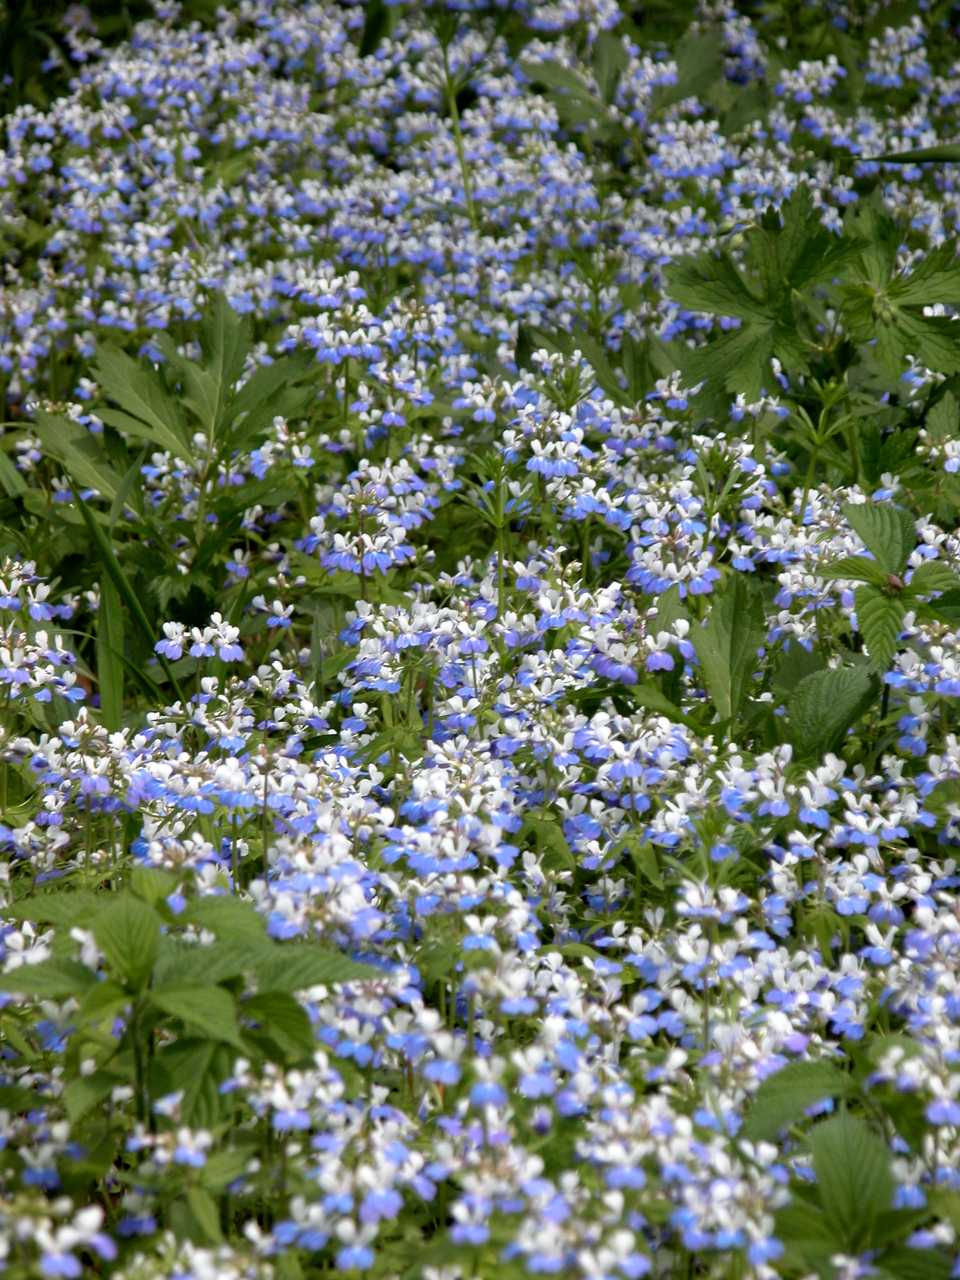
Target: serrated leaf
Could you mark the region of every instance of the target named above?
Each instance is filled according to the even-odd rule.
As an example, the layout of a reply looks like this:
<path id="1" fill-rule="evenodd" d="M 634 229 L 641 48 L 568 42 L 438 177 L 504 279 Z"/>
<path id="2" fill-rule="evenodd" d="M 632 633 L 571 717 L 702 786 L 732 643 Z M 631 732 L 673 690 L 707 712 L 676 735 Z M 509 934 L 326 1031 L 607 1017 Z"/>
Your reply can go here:
<path id="1" fill-rule="evenodd" d="M 354 961 L 350 957 L 306 944 L 293 943 L 276 948 L 276 954 L 256 961 L 257 986 L 262 990 L 291 991 L 303 990 L 316 986 L 383 978 L 383 972 L 371 966 Z"/>
<path id="2" fill-rule="evenodd" d="M 799 758 L 821 758 L 827 753 L 838 749 L 847 731 L 867 710 L 876 696 L 876 681 L 867 668 L 860 666 L 819 670 L 805 676 L 796 684 L 787 702 L 787 722 L 791 741 Z"/>
<path id="3" fill-rule="evenodd" d="M 74 485 L 95 490 L 104 498 L 114 500 L 121 487 L 121 476 L 110 466 L 101 443 L 97 441 L 86 428 L 62 415 L 53 414 L 37 409 L 33 413 L 34 425 L 45 453 L 63 465 Z"/>
<path id="4" fill-rule="evenodd" d="M 222 1041 L 242 1051 L 244 1047 L 238 1031 L 235 999 L 227 990 L 213 984 L 195 985 L 169 985 L 148 992 L 151 1003 L 170 1016 L 180 1019 L 188 1026 L 203 1032 L 208 1038 Z"/>
<path id="5" fill-rule="evenodd" d="M 870 1243 L 872 1230 L 876 1217 L 890 1208 L 896 1184 L 890 1169 L 890 1155 L 884 1142 L 858 1117 L 845 1111 L 813 1127 L 807 1139 L 817 1180 L 819 1199 L 825 1214 L 850 1252 L 855 1253 Z"/>
<path id="6" fill-rule="evenodd" d="M 24 964 L 13 970 L 0 974 L 0 991 L 8 992 L 41 999 L 60 1000 L 80 995 L 97 980 L 94 972 L 81 963 L 59 958 L 52 958 L 33 964 Z"/>
<path id="7" fill-rule="evenodd" d="M 701 666 L 705 684 L 720 722 L 732 722 L 737 714 L 757 664 L 757 651 L 766 634 L 762 605 L 757 590 L 740 574 L 734 574 L 725 585 L 712 594 L 706 625 L 691 627 L 690 638 Z"/>
<path id="8" fill-rule="evenodd" d="M 230 895 L 208 894 L 194 899 L 188 903 L 179 918 L 182 923 L 195 925 L 231 940 L 248 939 L 256 943 L 267 940 L 265 919 L 249 901 Z"/>
<path id="9" fill-rule="evenodd" d="M 826 580 L 855 581 L 869 583 L 879 587 L 887 586 L 888 574 L 878 562 L 862 556 L 847 556 L 817 563 L 815 570 L 818 576 Z"/>
<path id="10" fill-rule="evenodd" d="M 245 1019 L 252 1019 L 260 1025 L 259 1031 L 280 1050 L 280 1056 L 270 1053 L 266 1055 L 282 1063 L 293 1063 L 312 1056 L 316 1048 L 316 1042 L 310 1019 L 301 1004 L 287 992 L 273 990 L 245 998 L 240 1007 L 241 1016 Z"/>
<path id="11" fill-rule="evenodd" d="M 781 1131 L 797 1121 L 809 1107 L 828 1098 L 845 1097 L 851 1092 L 852 1081 L 839 1067 L 827 1061 L 791 1063 L 764 1079 L 750 1104 L 742 1131 L 743 1136 L 751 1141 L 773 1141 Z"/>
<path id="12" fill-rule="evenodd" d="M 888 503 L 879 503 L 870 501 L 862 504 L 845 503 L 842 508 L 843 515 L 877 562 L 887 573 L 899 576 L 903 574 L 909 556 L 918 541 L 913 517 L 904 508 Z"/>
<path id="13" fill-rule="evenodd" d="M 916 595 L 927 595 L 933 592 L 944 593 L 960 589 L 960 577 L 940 560 L 927 560 L 913 572 L 909 585 L 910 593 Z"/>
<path id="14" fill-rule="evenodd" d="M 104 346 L 99 349 L 93 372 L 103 392 L 119 407 L 119 411 L 98 408 L 98 416 L 104 420 L 182 458 L 192 459 L 192 448 L 181 421 L 176 401 L 166 393 L 159 378 L 152 369 L 146 368 L 118 349 Z"/>
<path id="15" fill-rule="evenodd" d="M 91 892 L 80 890 L 62 890 L 53 892 L 32 895 L 0 907 L 0 915 L 13 919 L 28 920 L 60 926 L 68 929 L 73 926 L 86 925 L 104 906 L 104 898 Z"/>
<path id="16" fill-rule="evenodd" d="M 180 941 L 167 937 L 162 940 L 161 949 L 155 969 L 155 980 L 162 985 L 216 983 L 253 971 L 255 954 L 249 938 L 222 939 L 210 945 Z"/>
<path id="17" fill-rule="evenodd" d="M 135 895 L 151 905 L 155 905 L 173 892 L 178 883 L 177 876 L 171 872 L 147 865 L 137 865 L 131 870 L 129 883 L 132 891 Z"/>
<path id="18" fill-rule="evenodd" d="M 210 1039 L 184 1038 L 162 1049 L 157 1061 L 167 1075 L 171 1090 L 184 1092 L 179 1105 L 183 1122 L 193 1128 L 213 1128 L 223 1111 L 224 1099 L 218 1088 L 232 1068 L 235 1051 L 227 1044 Z"/>
<path id="19" fill-rule="evenodd" d="M 775 1219 L 775 1232 L 789 1252 L 794 1252 L 809 1266 L 816 1268 L 829 1266 L 830 1258 L 840 1250 L 842 1244 L 835 1227 L 822 1210 L 795 1195 L 790 1203 L 777 1212 Z"/>
<path id="20" fill-rule="evenodd" d="M 122 891 L 96 915 L 92 927 L 94 938 L 112 970 L 135 990 L 145 986 L 156 959 L 160 943 L 160 919 L 152 907 L 128 893 Z"/>
<path id="21" fill-rule="evenodd" d="M 926 252 L 909 272 L 898 276 L 890 285 L 889 295 L 898 305 L 923 307 L 938 304 L 954 305 L 960 302 L 960 258 L 958 258 L 956 241 L 951 241 Z"/>
<path id="22" fill-rule="evenodd" d="M 899 647 L 899 639 L 905 612 L 905 604 L 900 598 L 886 594 L 872 585 L 858 587 L 854 597 L 859 629 L 864 639 L 872 667 L 881 674 L 887 671 Z"/>

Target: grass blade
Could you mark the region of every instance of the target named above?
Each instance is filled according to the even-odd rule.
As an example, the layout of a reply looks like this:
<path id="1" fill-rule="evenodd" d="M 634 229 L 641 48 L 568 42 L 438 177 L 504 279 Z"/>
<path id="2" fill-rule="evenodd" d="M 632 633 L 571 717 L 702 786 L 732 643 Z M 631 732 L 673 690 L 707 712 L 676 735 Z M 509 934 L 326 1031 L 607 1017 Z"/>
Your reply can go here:
<path id="1" fill-rule="evenodd" d="M 101 579 L 96 649 L 97 655 L 97 669 L 102 721 L 109 730 L 116 731 L 121 727 L 124 692 L 124 667 L 122 657 L 124 642 L 124 622 L 122 601 L 115 585 L 109 577 L 105 576 Z"/>
<path id="2" fill-rule="evenodd" d="M 138 597 L 130 585 L 108 539 L 101 528 L 88 504 L 75 489 L 74 500 L 79 509 L 106 571 L 121 598 L 153 650 L 155 643 L 155 635 Z M 162 654 L 158 654 L 159 661 L 178 699 L 183 701 L 183 695 L 169 662 Z"/>

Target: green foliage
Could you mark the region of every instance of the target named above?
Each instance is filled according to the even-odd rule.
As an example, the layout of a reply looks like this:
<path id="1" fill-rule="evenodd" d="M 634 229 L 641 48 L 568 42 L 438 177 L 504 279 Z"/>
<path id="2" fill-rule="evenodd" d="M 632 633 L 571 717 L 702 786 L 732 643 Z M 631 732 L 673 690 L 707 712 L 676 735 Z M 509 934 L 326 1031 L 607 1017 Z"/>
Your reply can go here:
<path id="1" fill-rule="evenodd" d="M 789 737 L 799 759 L 816 759 L 839 748 L 849 728 L 858 721 L 874 701 L 877 693 L 877 681 L 865 666 L 835 668 L 815 671 L 799 680 L 789 695 L 787 706 Z"/>
<path id="2" fill-rule="evenodd" d="M 702 669 L 704 682 L 720 722 L 730 728 L 735 723 L 755 671 L 757 663 L 757 651 L 765 636 L 762 605 L 756 589 L 741 575 L 733 575 L 714 595 L 711 608 L 705 623 L 692 628 L 690 636 Z"/>
<path id="3" fill-rule="evenodd" d="M 773 357 L 797 372 L 809 371 L 812 346 L 810 294 L 815 286 L 827 282 L 852 261 L 860 247 L 858 240 L 833 236 L 820 225 L 809 190 L 802 186 L 778 211 L 768 210 L 757 223 L 742 231 L 742 262 L 729 250 L 678 259 L 665 270 L 665 286 L 670 297 L 687 309 L 738 318 L 741 327 L 712 338 L 705 346 L 691 351 L 682 364 L 689 383 L 706 382 L 711 389 L 724 388 L 731 395 L 743 394 L 751 404 L 777 387 L 771 367 Z"/>
<path id="4" fill-rule="evenodd" d="M 838 1066 L 828 1061 L 805 1061 L 788 1064 L 764 1080 L 753 1099 L 743 1131 L 743 1136 L 753 1141 L 772 1141 L 784 1129 L 799 1119 L 808 1108 L 829 1098 L 844 1097 L 850 1092 L 852 1081 Z"/>

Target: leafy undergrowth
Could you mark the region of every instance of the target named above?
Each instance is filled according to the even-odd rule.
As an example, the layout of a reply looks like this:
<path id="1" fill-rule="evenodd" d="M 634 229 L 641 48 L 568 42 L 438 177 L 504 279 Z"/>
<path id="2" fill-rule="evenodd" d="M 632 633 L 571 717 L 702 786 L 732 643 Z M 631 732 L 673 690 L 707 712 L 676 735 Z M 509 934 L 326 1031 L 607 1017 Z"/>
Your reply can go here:
<path id="1" fill-rule="evenodd" d="M 76 79 L 44 112 L 25 105 L 6 117 L 0 172 L 2 430 L 0 520 L 0 1256 L 7 1276 L 511 1278 L 634 1280 L 638 1276 L 944 1280 L 956 1272 L 960 1223 L 960 739 L 960 375 L 957 151 L 959 93 L 953 5 L 619 5 L 610 0 L 461 6 L 243 1 L 200 26 L 169 2 L 109 49 L 70 17 Z"/>

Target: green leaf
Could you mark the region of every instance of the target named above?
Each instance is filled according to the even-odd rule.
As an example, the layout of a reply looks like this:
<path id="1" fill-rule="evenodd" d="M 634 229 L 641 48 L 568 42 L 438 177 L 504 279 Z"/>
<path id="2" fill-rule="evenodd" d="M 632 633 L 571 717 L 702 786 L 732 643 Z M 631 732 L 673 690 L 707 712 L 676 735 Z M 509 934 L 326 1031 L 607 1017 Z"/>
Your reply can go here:
<path id="1" fill-rule="evenodd" d="M 953 162 L 960 161 L 960 144 L 951 144 L 947 143 L 925 148 L 913 149 L 897 152 L 890 152 L 868 158 L 869 162 L 897 163 L 910 164 L 938 162 Z"/>
<path id="2" fill-rule="evenodd" d="M 908 305 L 922 307 L 937 304 L 955 305 L 960 303 L 960 258 L 958 258 L 956 241 L 950 241 L 925 253 L 907 274 L 900 275 L 890 284 L 889 295 L 900 306 Z"/>
<path id="3" fill-rule="evenodd" d="M 112 970 L 134 989 L 141 989 L 146 985 L 158 953 L 160 942 L 160 919 L 152 907 L 127 892 L 121 892 L 97 914 L 93 922 L 94 938 Z"/>
<path id="4" fill-rule="evenodd" d="M 558 90 L 591 105 L 594 105 L 600 114 L 603 110 L 603 105 L 591 89 L 587 82 L 576 72 L 553 60 L 534 62 L 522 60 L 520 64 L 522 70 L 533 82 L 541 84 L 550 89 Z"/>
<path id="5" fill-rule="evenodd" d="M 58 1000 L 78 996 L 97 980 L 94 972 L 81 963 L 66 959 L 53 958 L 33 964 L 24 964 L 0 975 L 0 991 L 9 992 L 39 999 Z"/>
<path id="6" fill-rule="evenodd" d="M 132 998 L 129 992 L 112 980 L 107 979 L 97 982 L 88 988 L 81 999 L 75 1016 L 78 1024 L 82 1026 L 88 1023 L 105 1021 L 108 1017 L 112 1018 L 130 1003 Z"/>
<path id="7" fill-rule="evenodd" d="M 706 624 L 691 627 L 690 638 L 700 663 L 706 687 L 721 722 L 734 722 L 757 665 L 757 651 L 766 634 L 762 605 L 758 591 L 740 574 L 734 574 L 723 587 L 714 592 Z"/>
<path id="8" fill-rule="evenodd" d="M 845 1111 L 814 1127 L 808 1136 L 820 1202 L 825 1214 L 850 1252 L 858 1252 L 869 1243 L 875 1219 L 890 1208 L 896 1184 L 891 1172 L 889 1152 L 885 1144 L 861 1119 Z"/>
<path id="9" fill-rule="evenodd" d="M 73 926 L 85 926 L 104 906 L 104 898 L 89 891 L 75 890 L 60 890 L 26 897 L 0 908 L 0 915 L 11 918 L 52 924 L 68 929 Z"/>
<path id="10" fill-rule="evenodd" d="M 827 1061 L 799 1061 L 787 1065 L 764 1079 L 751 1102 L 742 1131 L 744 1137 L 752 1141 L 773 1141 L 781 1131 L 797 1121 L 809 1107 L 828 1098 L 848 1096 L 853 1082 L 839 1067 Z"/>
<path id="11" fill-rule="evenodd" d="M 201 1174 L 203 1185 L 214 1194 L 222 1194 L 227 1187 L 246 1172 L 251 1160 L 257 1154 L 251 1142 L 251 1146 L 215 1151 L 208 1157 Z"/>
<path id="12" fill-rule="evenodd" d="M 255 969 L 260 990 L 293 991 L 302 990 L 315 986 L 384 978 L 384 973 L 375 967 L 357 962 L 339 953 L 326 951 L 307 943 L 294 943 L 277 947 L 275 955 L 257 959 Z"/>
<path id="13" fill-rule="evenodd" d="M 240 1012 L 242 1019 L 252 1019 L 260 1025 L 259 1030 L 252 1033 L 256 1039 L 265 1038 L 273 1043 L 280 1053 L 267 1053 L 273 1060 L 282 1063 L 292 1063 L 312 1058 L 317 1046 L 313 1029 L 309 1017 L 300 1003 L 287 992 L 273 990 L 248 997 L 241 1003 Z"/>
<path id="14" fill-rule="evenodd" d="M 157 904 L 171 894 L 177 886 L 177 877 L 171 872 L 145 865 L 137 865 L 131 870 L 129 882 L 132 893 L 152 906 Z"/>
<path id="15" fill-rule="evenodd" d="M 529 811 L 524 814 L 522 834 L 531 833 L 535 838 L 537 850 L 549 856 L 553 863 L 568 870 L 576 871 L 577 863 L 564 834 L 562 824 L 557 818 L 541 811 Z"/>
<path id="16" fill-rule="evenodd" d="M 100 583 L 100 601 L 96 642 L 98 683 L 101 706 L 101 718 L 106 728 L 113 732 L 121 728 L 124 700 L 124 624 L 122 603 L 115 585 L 109 577 L 103 577 Z"/>
<path id="17" fill-rule="evenodd" d="M 675 84 L 659 86 L 654 90 L 652 106 L 654 112 L 658 115 L 671 106 L 690 97 L 701 97 L 723 79 L 724 61 L 724 47 L 722 38 L 717 31 L 710 30 L 701 33 L 689 32 L 676 45 L 677 80 Z"/>
<path id="18" fill-rule="evenodd" d="M 795 641 L 791 641 L 784 651 L 782 656 L 775 669 L 771 683 L 772 692 L 781 699 L 786 699 L 804 678 L 824 668 L 823 659 L 815 649 L 809 650 Z"/>
<path id="19" fill-rule="evenodd" d="M 222 1236 L 217 1205 L 209 1191 L 199 1185 L 192 1185 L 187 1188 L 186 1197 L 187 1205 L 204 1241 L 210 1244 L 218 1244 L 222 1242 Z"/>
<path id="20" fill-rule="evenodd" d="M 205 307 L 200 326 L 200 341 L 204 359 L 204 384 L 208 389 L 208 419 L 204 425 L 210 439 L 220 430 L 225 405 L 233 396 L 235 386 L 242 376 L 249 347 L 249 322 L 235 311 L 222 292 L 217 292 Z"/>
<path id="21" fill-rule="evenodd" d="M 19 498 L 28 491 L 28 486 L 23 476 L 5 452 L 0 451 L 0 486 L 9 498 Z"/>
<path id="22" fill-rule="evenodd" d="M 93 372 L 102 390 L 119 406 L 121 411 L 98 409 L 98 415 L 104 421 L 185 459 L 193 459 L 191 443 L 181 421 L 176 401 L 166 393 L 158 376 L 118 349 L 104 346 L 99 349 Z"/>
<path id="23" fill-rule="evenodd" d="M 876 1264 L 881 1268 L 880 1275 L 889 1280 L 949 1280 L 953 1272 L 952 1259 L 943 1252 L 926 1249 L 917 1249 L 902 1247 L 886 1251 L 876 1259 Z"/>
<path id="24" fill-rule="evenodd" d="M 122 479 L 107 462 L 102 444 L 98 443 L 87 429 L 62 415 L 52 414 L 38 409 L 33 412 L 34 425 L 45 453 L 57 460 L 69 474 L 74 486 L 95 489 L 102 497 L 113 500 L 119 491 Z"/>
<path id="25" fill-rule="evenodd" d="M 785 1245 L 787 1256 L 795 1254 L 809 1267 L 817 1269 L 824 1268 L 819 1274 L 829 1277 L 834 1273 L 829 1261 L 842 1247 L 842 1239 L 838 1238 L 835 1227 L 822 1210 L 795 1195 L 790 1203 L 775 1214 L 775 1235 Z"/>
<path id="26" fill-rule="evenodd" d="M 76 1124 L 95 1108 L 100 1106 L 116 1086 L 125 1083 L 124 1078 L 114 1073 L 103 1070 L 99 1070 L 88 1076 L 75 1076 L 65 1087 L 62 1096 L 67 1116 L 71 1124 Z"/>
<path id="27" fill-rule="evenodd" d="M 787 719 L 789 738 L 799 758 L 816 759 L 839 748 L 847 731 L 867 710 L 875 698 L 877 690 L 876 680 L 865 666 L 819 670 L 799 680 L 787 702 Z"/>
<path id="28" fill-rule="evenodd" d="M 816 564 L 816 574 L 826 580 L 859 581 L 881 587 L 887 586 L 889 575 L 877 561 L 861 556 L 847 556 L 822 562 Z"/>
<path id="29" fill-rule="evenodd" d="M 170 1091 L 182 1091 L 180 1110 L 184 1123 L 193 1128 L 214 1128 L 224 1110 L 224 1099 L 219 1090 L 219 1086 L 232 1070 L 235 1052 L 229 1045 L 210 1039 L 184 1038 L 167 1046 L 157 1055 L 157 1062 L 165 1077 L 164 1088 Z"/>
<path id="30" fill-rule="evenodd" d="M 899 639 L 906 607 L 902 599 L 886 594 L 871 584 L 857 588 L 854 598 L 859 628 L 863 636 L 873 669 L 881 673 L 887 671 L 899 647 Z"/>
<path id="31" fill-rule="evenodd" d="M 631 858 L 638 874 L 641 875 L 658 889 L 662 889 L 664 883 L 656 848 L 649 840 L 644 839 L 640 831 L 632 831 L 618 842 L 617 849 L 627 852 Z"/>
<path id="32" fill-rule="evenodd" d="M 108 539 L 95 518 L 89 506 L 79 493 L 74 490 L 74 501 L 78 507 L 97 550 L 104 567 L 152 650 L 155 638 L 153 630 L 146 616 L 139 598 L 130 585 Z M 178 698 L 183 702 L 183 695 L 169 663 L 165 657 L 158 655 L 162 666 Z"/>
<path id="33" fill-rule="evenodd" d="M 244 1047 L 238 1031 L 235 999 L 229 992 L 218 986 L 210 984 L 198 985 L 172 985 L 149 991 L 150 1002 L 169 1015 L 202 1032 L 210 1039 L 219 1040 L 243 1051 Z"/>
<path id="34" fill-rule="evenodd" d="M 254 970 L 256 952 L 249 937 L 222 939 L 210 945 L 187 942 L 165 937 L 162 941 L 160 953 L 155 969 L 155 981 L 161 985 L 190 985 L 221 982 Z"/>
<path id="35" fill-rule="evenodd" d="M 909 585 L 910 595 L 927 595 L 934 592 L 944 593 L 960 589 L 960 577 L 940 560 L 927 560 L 913 572 Z"/>
<path id="36" fill-rule="evenodd" d="M 192 899 L 178 918 L 183 924 L 196 925 L 232 940 L 248 939 L 253 942 L 266 941 L 266 923 L 263 917 L 249 901 L 230 895 L 217 895 L 209 894 Z"/>
<path id="37" fill-rule="evenodd" d="M 859 504 L 845 503 L 842 508 L 844 516 L 879 565 L 889 574 L 900 576 L 904 572 L 908 558 L 918 542 L 913 518 L 905 509 L 889 503 L 870 502 Z"/>
<path id="38" fill-rule="evenodd" d="M 243 384 L 229 406 L 232 423 L 228 435 L 230 448 L 249 447 L 253 437 L 279 413 L 286 417 L 293 417 L 304 408 L 313 392 L 311 386 L 298 386 L 317 366 L 311 354 L 301 354 L 277 358 L 273 363 L 260 365 Z M 277 398 L 281 392 L 286 392 L 288 397 L 281 406 Z"/>
<path id="39" fill-rule="evenodd" d="M 594 46 L 593 73 L 599 87 L 603 102 L 609 106 L 614 101 L 618 84 L 629 62 L 623 38 L 611 32 L 604 31 L 597 37 Z"/>

